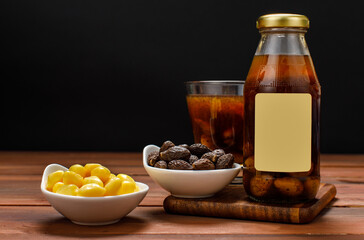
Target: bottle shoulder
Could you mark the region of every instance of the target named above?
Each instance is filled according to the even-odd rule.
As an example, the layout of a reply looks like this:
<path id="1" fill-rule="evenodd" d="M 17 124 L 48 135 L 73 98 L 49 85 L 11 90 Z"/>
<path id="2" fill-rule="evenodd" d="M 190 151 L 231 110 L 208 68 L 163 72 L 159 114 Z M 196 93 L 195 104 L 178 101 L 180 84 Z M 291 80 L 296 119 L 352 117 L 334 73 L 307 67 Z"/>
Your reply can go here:
<path id="1" fill-rule="evenodd" d="M 259 55 L 254 57 L 250 70 L 246 79 L 245 86 L 247 88 L 279 88 L 277 89 L 287 91 L 296 89 L 314 89 L 319 90 L 320 86 L 310 55 L 265 55 L 261 56 Z M 271 89 L 272 92 L 275 89 Z"/>

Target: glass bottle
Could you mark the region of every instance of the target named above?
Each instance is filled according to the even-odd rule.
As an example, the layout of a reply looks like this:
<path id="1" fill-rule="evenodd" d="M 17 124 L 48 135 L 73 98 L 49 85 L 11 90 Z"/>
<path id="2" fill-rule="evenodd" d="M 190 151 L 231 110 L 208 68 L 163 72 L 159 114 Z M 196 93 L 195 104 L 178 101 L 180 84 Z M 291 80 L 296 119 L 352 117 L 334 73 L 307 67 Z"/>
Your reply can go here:
<path id="1" fill-rule="evenodd" d="M 244 86 L 244 108 L 243 171 L 244 188 L 251 199 L 263 202 L 292 203 L 308 201 L 315 198 L 320 184 L 320 151 L 319 142 L 320 120 L 320 106 L 321 90 L 304 36 L 309 26 L 309 21 L 306 16 L 295 14 L 268 14 L 260 17 L 257 22 L 257 27 L 262 35 Z"/>

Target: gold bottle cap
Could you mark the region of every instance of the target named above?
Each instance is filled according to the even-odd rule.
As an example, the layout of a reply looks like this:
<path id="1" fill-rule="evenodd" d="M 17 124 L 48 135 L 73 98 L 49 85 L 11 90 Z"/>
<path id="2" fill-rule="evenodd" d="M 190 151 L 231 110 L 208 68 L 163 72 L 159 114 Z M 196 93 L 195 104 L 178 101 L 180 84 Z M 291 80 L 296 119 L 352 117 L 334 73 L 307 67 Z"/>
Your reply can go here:
<path id="1" fill-rule="evenodd" d="M 256 27 L 259 29 L 263 28 L 286 27 L 308 28 L 309 28 L 309 20 L 306 16 L 298 14 L 277 13 L 279 14 L 270 14 L 264 15 L 259 17 L 256 23 Z"/>

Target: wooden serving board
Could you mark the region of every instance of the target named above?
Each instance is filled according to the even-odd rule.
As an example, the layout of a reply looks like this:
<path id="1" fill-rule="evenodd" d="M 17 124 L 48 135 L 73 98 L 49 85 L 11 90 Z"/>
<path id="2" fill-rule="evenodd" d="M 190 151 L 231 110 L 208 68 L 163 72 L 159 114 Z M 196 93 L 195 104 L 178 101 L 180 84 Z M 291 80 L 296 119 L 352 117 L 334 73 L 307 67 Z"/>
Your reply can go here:
<path id="1" fill-rule="evenodd" d="M 331 184 L 321 183 L 316 199 L 306 203 L 298 204 L 284 204 L 286 205 L 260 203 L 250 200 L 246 194 L 242 185 L 230 185 L 223 190 L 212 197 L 203 199 L 197 199 L 177 198 L 169 195 L 164 201 L 163 205 L 166 212 L 174 214 L 195 215 L 202 216 L 244 219 L 290 223 L 307 223 L 313 220 L 321 211 L 336 196 L 336 190 L 335 186 Z"/>

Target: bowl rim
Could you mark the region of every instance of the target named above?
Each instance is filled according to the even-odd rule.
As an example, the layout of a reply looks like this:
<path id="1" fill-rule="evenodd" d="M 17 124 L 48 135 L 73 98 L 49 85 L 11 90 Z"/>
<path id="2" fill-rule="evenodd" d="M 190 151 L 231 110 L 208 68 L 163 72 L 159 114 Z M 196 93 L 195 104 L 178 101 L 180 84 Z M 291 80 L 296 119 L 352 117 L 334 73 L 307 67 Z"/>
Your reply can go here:
<path id="1" fill-rule="evenodd" d="M 127 198 L 125 197 L 132 196 L 142 194 L 143 194 L 149 191 L 149 187 L 147 184 L 140 182 L 135 182 L 137 186 L 141 189 L 138 192 L 128 193 L 127 194 L 111 196 L 93 197 L 78 196 L 66 195 L 55 193 L 48 190 L 45 187 L 48 175 L 45 175 L 47 168 L 53 166 L 61 167 L 68 170 L 69 169 L 59 164 L 49 164 L 44 170 L 43 174 L 42 175 L 42 179 L 40 187 L 43 194 L 47 194 L 51 196 L 62 197 L 66 199 L 82 199 L 89 200 L 118 199 Z"/>
<path id="2" fill-rule="evenodd" d="M 203 170 L 181 170 L 169 169 L 165 169 L 153 167 L 148 165 L 146 153 L 149 148 L 153 148 L 152 147 L 160 149 L 161 148 L 153 144 L 148 144 L 150 145 L 145 146 L 143 150 L 143 164 L 146 169 L 151 169 L 157 171 L 163 172 L 178 173 L 198 173 L 199 175 L 202 173 L 210 174 L 214 172 L 222 172 L 233 171 L 241 168 L 241 165 L 235 162 L 232 168 L 221 169 Z"/>

